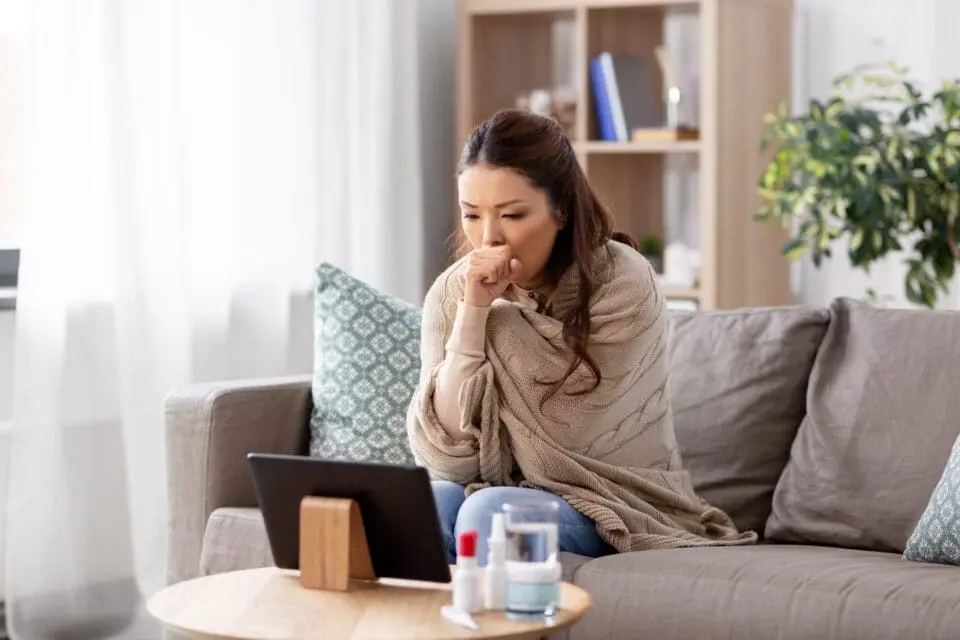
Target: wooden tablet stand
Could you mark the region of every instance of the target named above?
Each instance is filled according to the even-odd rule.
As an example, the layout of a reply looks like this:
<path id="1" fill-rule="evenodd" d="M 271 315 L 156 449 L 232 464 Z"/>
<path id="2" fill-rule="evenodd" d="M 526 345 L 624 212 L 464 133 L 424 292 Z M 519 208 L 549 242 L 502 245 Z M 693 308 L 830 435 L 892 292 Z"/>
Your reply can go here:
<path id="1" fill-rule="evenodd" d="M 300 583 L 304 588 L 311 589 L 344 591 L 349 589 L 351 580 L 374 580 L 375 578 L 359 506 L 353 499 L 306 496 L 301 500 L 300 509 L 299 555 Z"/>

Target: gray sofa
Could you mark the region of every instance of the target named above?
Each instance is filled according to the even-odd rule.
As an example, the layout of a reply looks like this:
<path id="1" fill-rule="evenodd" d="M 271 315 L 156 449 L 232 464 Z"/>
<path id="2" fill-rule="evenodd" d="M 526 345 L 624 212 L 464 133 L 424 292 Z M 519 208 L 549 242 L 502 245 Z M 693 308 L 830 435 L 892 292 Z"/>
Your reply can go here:
<path id="1" fill-rule="evenodd" d="M 671 387 L 677 438 L 697 489 L 704 498 L 727 511 L 741 528 L 757 530 L 763 538 L 758 546 L 650 551 L 589 559 L 563 554 L 565 576 L 591 593 L 596 604 L 587 617 L 569 631 L 569 637 L 658 640 L 696 638 L 930 640 L 960 637 L 960 568 L 905 560 L 900 555 L 936 484 L 959 432 L 960 398 L 954 377 L 960 357 L 960 315 L 954 313 L 881 310 L 848 300 L 837 300 L 828 308 L 797 307 L 673 314 L 670 333 Z M 244 457 L 250 451 L 305 453 L 311 401 L 309 377 L 190 386 L 171 395 L 167 407 L 170 515 L 169 580 L 175 582 L 204 574 L 272 564 Z"/>

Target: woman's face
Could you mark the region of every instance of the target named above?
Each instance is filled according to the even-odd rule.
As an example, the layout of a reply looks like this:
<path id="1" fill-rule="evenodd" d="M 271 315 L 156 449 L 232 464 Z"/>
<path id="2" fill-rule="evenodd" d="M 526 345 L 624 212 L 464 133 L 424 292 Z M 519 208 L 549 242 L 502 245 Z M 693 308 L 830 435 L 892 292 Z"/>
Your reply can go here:
<path id="1" fill-rule="evenodd" d="M 509 245 L 513 257 L 521 261 L 522 267 L 519 284 L 526 289 L 542 285 L 543 272 L 550 255 L 560 226 L 558 212 L 552 209 L 545 192 L 532 186 L 526 178 L 510 169 L 474 164 L 459 175 L 458 184 L 462 228 L 473 249 Z"/>

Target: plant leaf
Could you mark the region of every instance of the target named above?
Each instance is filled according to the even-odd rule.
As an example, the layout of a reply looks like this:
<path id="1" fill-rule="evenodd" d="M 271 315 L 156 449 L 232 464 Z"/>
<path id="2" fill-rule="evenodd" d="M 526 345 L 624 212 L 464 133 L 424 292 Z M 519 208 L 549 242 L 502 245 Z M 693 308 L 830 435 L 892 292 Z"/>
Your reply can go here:
<path id="1" fill-rule="evenodd" d="M 853 233 L 850 240 L 850 247 L 851 251 L 856 251 L 862 246 L 865 234 L 864 229 L 862 228 L 856 228 Z"/>
<path id="2" fill-rule="evenodd" d="M 803 238 L 793 238 L 784 245 L 782 252 L 783 254 L 788 260 L 793 261 L 797 259 L 807 252 L 809 248 Z"/>

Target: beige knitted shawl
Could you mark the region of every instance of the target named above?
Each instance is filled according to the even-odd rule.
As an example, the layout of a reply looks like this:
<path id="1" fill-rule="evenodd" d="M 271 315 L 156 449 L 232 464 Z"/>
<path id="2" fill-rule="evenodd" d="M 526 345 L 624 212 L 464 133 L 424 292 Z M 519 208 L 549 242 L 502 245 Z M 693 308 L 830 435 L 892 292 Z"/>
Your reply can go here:
<path id="1" fill-rule="evenodd" d="M 432 400 L 435 382 L 463 289 L 464 260 L 456 263 L 436 280 L 425 298 L 422 334 L 422 375 L 406 421 L 415 461 L 429 470 L 433 479 L 448 479 L 467 485 L 468 493 L 487 486 L 525 486 L 543 489 L 559 496 L 596 523 L 600 536 L 619 551 L 691 546 L 750 544 L 758 538 L 754 532 L 739 533 L 727 515 L 699 498 L 681 465 L 667 389 L 667 322 L 663 296 L 648 262 L 636 250 L 612 241 L 601 249 L 602 272 L 591 302 L 592 333 L 589 350 L 601 372 L 601 385 L 580 395 L 568 395 L 570 391 L 590 388 L 594 379 L 586 365 L 581 365 L 560 391 L 540 406 L 550 387 L 537 381 L 560 379 L 574 356 L 563 341 L 561 319 L 573 309 L 579 279 L 573 267 L 564 275 L 540 312 L 523 306 L 511 292 L 495 302 L 488 316 L 484 364 L 464 385 L 460 398 L 462 410 L 461 428 L 475 437 L 465 441 L 453 441 L 436 419 Z"/>

